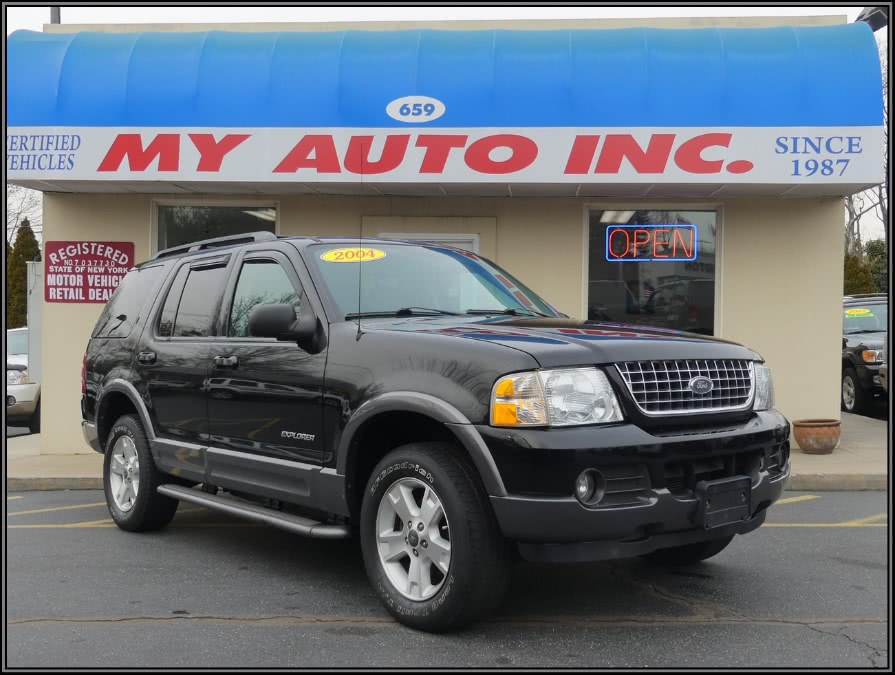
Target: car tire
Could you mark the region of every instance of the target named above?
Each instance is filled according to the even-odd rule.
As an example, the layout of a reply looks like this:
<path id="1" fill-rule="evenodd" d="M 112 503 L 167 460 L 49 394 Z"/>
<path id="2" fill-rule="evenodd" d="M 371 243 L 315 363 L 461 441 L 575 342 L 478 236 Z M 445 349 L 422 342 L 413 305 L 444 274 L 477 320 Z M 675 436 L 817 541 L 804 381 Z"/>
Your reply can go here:
<path id="1" fill-rule="evenodd" d="M 842 370 L 841 395 L 841 409 L 846 412 L 857 414 L 863 413 L 866 407 L 868 395 L 861 386 L 855 369 L 851 366 L 848 366 Z"/>
<path id="2" fill-rule="evenodd" d="M 412 628 L 430 632 L 441 632 L 459 628 L 482 617 L 497 607 L 505 594 L 508 578 L 507 549 L 484 489 L 476 472 L 457 447 L 448 443 L 427 442 L 404 445 L 389 453 L 374 469 L 365 487 L 360 516 L 360 543 L 367 573 L 373 587 L 388 610 L 398 621 Z M 410 527 L 404 521 L 409 512 Z"/>
<path id="3" fill-rule="evenodd" d="M 103 470 L 103 484 L 108 507 L 113 520 L 123 530 L 134 532 L 160 529 L 169 523 L 175 515 L 179 501 L 157 493 L 158 486 L 169 481 L 166 476 L 155 467 L 144 428 L 135 415 L 125 415 L 116 420 L 107 438 L 104 455 Z"/>
<path id="4" fill-rule="evenodd" d="M 28 425 L 29 430 L 32 434 L 36 434 L 40 433 L 40 425 L 41 403 L 39 399 L 36 406 L 29 420 Z"/>
<path id="5" fill-rule="evenodd" d="M 703 561 L 716 555 L 725 549 L 733 541 L 734 535 L 675 547 L 660 549 L 643 556 L 647 561 L 654 563 L 674 566 L 691 564 Z"/>

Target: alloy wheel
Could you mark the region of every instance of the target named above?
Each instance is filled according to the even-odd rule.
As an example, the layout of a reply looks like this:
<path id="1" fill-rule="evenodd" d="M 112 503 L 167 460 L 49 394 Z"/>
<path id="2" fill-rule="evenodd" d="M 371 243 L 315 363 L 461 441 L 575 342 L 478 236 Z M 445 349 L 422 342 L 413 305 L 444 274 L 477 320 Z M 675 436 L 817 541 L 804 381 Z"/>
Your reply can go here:
<path id="1" fill-rule="evenodd" d="M 855 388 L 855 383 L 849 375 L 844 375 L 842 381 L 842 400 L 846 410 L 850 411 L 854 409 L 856 399 Z"/>
<path id="2" fill-rule="evenodd" d="M 414 601 L 426 601 L 438 593 L 447 578 L 451 561 L 450 528 L 441 500 L 431 486 L 416 478 L 402 478 L 391 485 L 382 496 L 376 517 L 377 543 L 380 563 L 390 583 L 403 596 Z"/>
<path id="3" fill-rule="evenodd" d="M 126 435 L 122 435 L 116 441 L 112 449 L 109 467 L 110 492 L 117 508 L 123 512 L 127 512 L 132 509 L 137 497 L 139 489 L 139 459 L 133 439 Z"/>

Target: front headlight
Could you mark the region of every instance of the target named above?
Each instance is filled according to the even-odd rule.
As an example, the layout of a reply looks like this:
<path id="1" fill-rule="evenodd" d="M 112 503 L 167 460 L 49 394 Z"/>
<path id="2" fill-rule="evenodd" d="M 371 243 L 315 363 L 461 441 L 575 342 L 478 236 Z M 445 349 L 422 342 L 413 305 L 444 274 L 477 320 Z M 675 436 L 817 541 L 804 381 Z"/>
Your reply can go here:
<path id="1" fill-rule="evenodd" d="M 878 363 L 884 361 L 885 359 L 883 350 L 862 350 L 862 357 L 865 363 Z"/>
<path id="2" fill-rule="evenodd" d="M 507 375 L 499 379 L 492 390 L 490 419 L 493 426 L 565 426 L 617 422 L 623 419 L 616 396 L 604 372 L 596 368 L 544 370 Z"/>
<path id="3" fill-rule="evenodd" d="M 7 370 L 6 380 L 8 385 L 15 385 L 22 384 L 27 382 L 27 370 Z"/>
<path id="4" fill-rule="evenodd" d="M 768 410 L 773 408 L 775 403 L 774 399 L 773 382 L 771 371 L 766 365 L 759 363 L 754 364 L 755 387 L 754 410 Z"/>

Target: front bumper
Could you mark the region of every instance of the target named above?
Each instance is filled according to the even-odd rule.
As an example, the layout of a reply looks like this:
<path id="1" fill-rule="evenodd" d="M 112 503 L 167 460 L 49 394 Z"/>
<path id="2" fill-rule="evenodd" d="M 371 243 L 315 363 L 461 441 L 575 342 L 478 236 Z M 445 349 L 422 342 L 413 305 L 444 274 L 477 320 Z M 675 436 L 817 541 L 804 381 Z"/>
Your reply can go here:
<path id="1" fill-rule="evenodd" d="M 6 413 L 7 423 L 12 424 L 24 422 L 27 423 L 33 415 L 39 399 L 40 385 L 36 383 L 26 383 L 28 384 L 7 385 L 6 390 L 7 402 L 11 396 L 15 401 L 14 405 L 6 405 Z"/>
<path id="2" fill-rule="evenodd" d="M 82 420 L 81 424 L 82 428 L 82 433 L 87 444 L 95 451 L 102 454 L 102 449 L 99 445 L 97 428 L 95 423 L 89 422 L 86 420 Z"/>
<path id="3" fill-rule="evenodd" d="M 749 420 L 721 429 L 697 429 L 663 433 L 649 432 L 633 425 L 522 431 L 479 428 L 493 454 L 510 495 L 490 498 L 504 536 L 519 543 L 524 557 L 548 560 L 592 560 L 638 555 L 660 548 L 750 531 L 762 524 L 767 507 L 780 497 L 789 474 L 789 424 L 779 412 L 771 411 L 755 413 Z M 699 525 L 700 499 L 695 488 L 701 482 L 742 475 L 751 476 L 750 514 L 746 520 L 707 531 Z M 591 467 L 607 476 L 605 498 L 595 506 L 584 506 L 574 496 L 574 482 L 580 472 Z M 509 456 L 515 447 L 516 462 Z M 533 455 L 540 459 L 528 466 Z"/>
<path id="4" fill-rule="evenodd" d="M 880 366 L 879 371 L 879 376 L 880 384 L 885 392 L 888 393 L 888 365 L 889 364 L 885 363 Z"/>
<path id="5" fill-rule="evenodd" d="M 868 392 L 877 395 L 882 394 L 886 392 L 882 384 L 881 369 L 881 364 L 857 364 L 856 371 L 858 378 L 858 385 Z"/>

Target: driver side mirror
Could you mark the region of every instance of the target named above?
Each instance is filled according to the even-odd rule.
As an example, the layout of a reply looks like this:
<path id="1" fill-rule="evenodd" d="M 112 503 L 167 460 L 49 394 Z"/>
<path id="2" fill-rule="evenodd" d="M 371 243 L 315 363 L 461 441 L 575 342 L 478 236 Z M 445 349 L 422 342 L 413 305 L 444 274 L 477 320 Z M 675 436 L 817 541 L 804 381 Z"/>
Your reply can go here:
<path id="1" fill-rule="evenodd" d="M 254 337 L 271 337 L 281 341 L 295 341 L 299 347 L 311 354 L 319 353 L 325 347 L 322 326 L 306 300 L 301 306 L 298 318 L 296 318 L 294 306 L 290 304 L 266 304 L 255 307 L 250 313 L 248 322 L 249 334 Z"/>

